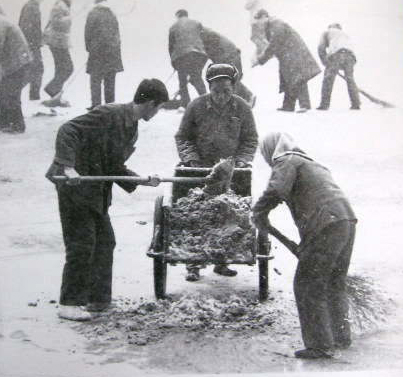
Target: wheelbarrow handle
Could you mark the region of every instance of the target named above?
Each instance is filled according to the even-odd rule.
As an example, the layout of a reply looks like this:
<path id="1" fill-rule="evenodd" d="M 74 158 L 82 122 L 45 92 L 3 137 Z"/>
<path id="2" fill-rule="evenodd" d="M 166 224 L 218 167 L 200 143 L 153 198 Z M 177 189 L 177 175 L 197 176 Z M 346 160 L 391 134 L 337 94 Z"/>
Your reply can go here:
<path id="1" fill-rule="evenodd" d="M 140 183 L 149 182 L 150 178 L 149 177 L 129 176 L 79 176 L 77 179 L 81 182 L 89 182 L 106 181 L 104 182 L 125 181 Z M 190 177 L 160 177 L 160 182 L 171 182 L 194 183 L 204 183 L 208 180 L 206 178 L 194 177 L 196 178 Z M 65 176 L 53 176 L 53 180 L 62 182 L 67 181 L 69 178 Z"/>

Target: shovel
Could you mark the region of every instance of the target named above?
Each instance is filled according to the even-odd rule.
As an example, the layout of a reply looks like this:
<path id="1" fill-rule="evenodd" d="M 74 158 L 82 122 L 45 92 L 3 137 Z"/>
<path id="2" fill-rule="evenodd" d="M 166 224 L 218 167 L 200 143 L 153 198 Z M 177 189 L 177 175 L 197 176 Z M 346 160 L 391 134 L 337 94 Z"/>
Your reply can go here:
<path id="1" fill-rule="evenodd" d="M 198 183 L 205 184 L 204 191 L 209 194 L 214 195 L 218 195 L 225 192 L 229 187 L 232 177 L 234 169 L 234 161 L 231 157 L 227 159 L 223 159 L 213 166 L 211 173 L 206 177 L 161 177 L 159 178 L 161 182 L 170 182 L 198 184 Z M 76 179 L 80 182 L 123 182 L 146 183 L 150 181 L 150 177 L 130 176 L 80 176 Z M 65 176 L 53 176 L 53 181 L 66 182 L 70 179 Z M 204 170 L 206 168 L 200 168 Z"/>

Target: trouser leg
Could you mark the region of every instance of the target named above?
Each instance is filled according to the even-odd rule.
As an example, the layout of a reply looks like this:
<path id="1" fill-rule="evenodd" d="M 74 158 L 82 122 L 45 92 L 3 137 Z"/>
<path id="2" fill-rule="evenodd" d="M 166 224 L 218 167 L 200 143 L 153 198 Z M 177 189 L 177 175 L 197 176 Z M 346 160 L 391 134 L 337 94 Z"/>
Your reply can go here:
<path id="1" fill-rule="evenodd" d="M 116 72 L 109 72 L 105 74 L 104 79 L 104 93 L 105 103 L 111 103 L 115 102 L 115 84 Z"/>
<path id="2" fill-rule="evenodd" d="M 91 95 L 91 99 L 92 107 L 99 106 L 102 102 L 101 95 L 102 97 L 102 88 L 101 90 L 102 84 L 102 75 L 101 75 L 97 73 L 94 73 L 90 74 L 90 81 Z"/>
<path id="3" fill-rule="evenodd" d="M 331 96 L 333 88 L 335 78 L 338 71 L 338 68 L 331 63 L 329 62 L 328 66 L 325 69 L 322 85 L 321 94 L 321 100 L 320 107 L 325 109 L 329 108 L 331 99 Z"/>
<path id="4" fill-rule="evenodd" d="M 52 98 L 63 89 L 64 84 L 73 72 L 73 63 L 71 59 L 70 53 L 68 49 L 65 49 L 50 47 L 53 56 L 55 67 L 55 73 L 53 78 L 44 89 Z"/>
<path id="5" fill-rule="evenodd" d="M 301 84 L 299 88 L 297 96 L 299 103 L 300 108 L 309 109 L 311 109 L 310 96 L 309 97 L 308 83 L 306 82 L 302 84 Z"/>
<path id="6" fill-rule="evenodd" d="M 110 219 L 108 214 L 102 215 L 97 214 L 96 222 L 96 241 L 95 248 L 90 261 L 90 271 L 89 302 L 95 303 L 111 303 L 112 278 L 113 252 L 115 246 L 115 238 Z"/>
<path id="7" fill-rule="evenodd" d="M 346 289 L 346 280 L 355 238 L 355 224 L 352 222 L 346 222 L 347 230 L 346 228 L 344 236 L 347 242 L 340 254 L 333 269 L 330 280 L 329 289 L 329 300 L 331 319 L 333 337 L 336 345 L 343 346 L 349 346 L 351 343 L 351 332 L 349 318 L 349 310 L 348 299 Z"/>
<path id="8" fill-rule="evenodd" d="M 21 93 L 23 88 L 27 82 L 26 78 L 30 67 L 26 65 L 10 75 L 5 77 L 2 81 L 0 87 L 0 123 L 3 128 L 8 128 L 12 131 L 19 132 L 25 132 L 25 123 L 21 106 Z"/>
<path id="9" fill-rule="evenodd" d="M 78 205 L 66 194 L 59 191 L 58 195 L 59 201 L 59 208 L 64 241 L 66 250 L 66 257 L 63 271 L 60 298 L 60 304 L 65 305 L 85 305 L 88 303 L 89 293 L 90 259 L 96 246 L 96 230 L 97 226 L 94 214 L 88 207 Z"/>
<path id="10" fill-rule="evenodd" d="M 41 51 L 40 48 L 36 50 L 32 50 L 33 62 L 32 60 L 31 67 L 29 77 L 30 86 L 29 97 L 30 100 L 36 100 L 40 99 L 40 91 L 42 83 L 42 79 L 44 71 L 44 69 Z"/>
<path id="11" fill-rule="evenodd" d="M 188 78 L 187 72 L 181 69 L 178 69 L 179 89 L 181 100 L 181 106 L 185 107 L 185 109 L 190 101 L 190 98 L 187 85 L 187 76 Z"/>
<path id="12" fill-rule="evenodd" d="M 337 266 L 337 261 L 343 256 L 347 246 L 350 242 L 350 221 L 341 221 L 331 225 L 324 230 L 307 246 L 302 251 L 294 281 L 294 290 L 300 321 L 302 336 L 306 348 L 326 350 L 334 348 L 335 340 L 333 333 L 334 326 L 339 327 L 341 319 L 334 322 L 334 318 L 339 318 L 340 312 L 332 312 L 335 306 L 342 308 L 339 298 L 333 300 L 330 296 L 336 290 L 340 293 L 337 297 L 342 297 L 343 283 L 335 287 L 332 277 Z M 337 273 L 339 281 L 346 275 L 347 271 L 345 268 L 342 272 Z M 348 268 L 349 259 L 343 259 Z"/>
<path id="13" fill-rule="evenodd" d="M 296 96 L 289 91 L 285 91 L 284 93 L 283 104 L 282 108 L 285 110 L 295 111 L 293 110 L 295 110 L 296 98 L 297 100 Z"/>
<path id="14" fill-rule="evenodd" d="M 190 77 L 189 81 L 195 88 L 198 94 L 202 95 L 206 93 L 206 87 L 204 81 L 202 77 L 202 72 L 207 60 L 206 56 L 200 55 L 195 55 L 191 57 L 188 63 L 188 72 Z"/>
<path id="15" fill-rule="evenodd" d="M 360 105 L 360 101 L 358 89 L 354 77 L 354 69 L 355 59 L 354 61 L 352 57 L 345 63 L 344 67 L 344 71 L 347 84 L 348 92 L 350 98 L 351 106 L 352 107 L 358 108 Z"/>

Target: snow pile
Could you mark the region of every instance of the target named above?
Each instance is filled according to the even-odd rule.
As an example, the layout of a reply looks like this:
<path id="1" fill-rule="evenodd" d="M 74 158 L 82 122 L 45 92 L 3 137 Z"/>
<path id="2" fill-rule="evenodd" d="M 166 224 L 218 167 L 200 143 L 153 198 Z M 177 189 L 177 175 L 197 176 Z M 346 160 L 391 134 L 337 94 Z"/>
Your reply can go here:
<path id="1" fill-rule="evenodd" d="M 238 261 L 248 263 L 253 262 L 255 239 L 255 232 L 249 220 L 249 216 L 251 208 L 251 197 L 244 197 L 237 195 L 230 191 L 217 196 L 209 196 L 200 188 L 189 190 L 188 196 L 180 198 L 172 207 L 170 214 L 170 222 L 171 226 L 170 235 L 170 253 L 173 258 L 203 261 Z"/>
<path id="2" fill-rule="evenodd" d="M 264 304 L 258 302 L 250 291 L 230 296 L 225 295 L 217 296 L 196 295 L 186 294 L 155 302 L 142 299 L 137 302 L 125 299 L 121 299 L 116 308 L 90 322 L 77 325 L 77 329 L 89 339 L 106 340 L 112 341 L 117 340 L 123 341 L 129 344 L 142 345 L 159 341 L 166 335 L 177 332 L 204 332 L 217 333 L 228 331 L 243 337 L 251 337 L 255 332 L 262 333 L 270 332 L 283 334 L 293 327 L 297 329 L 298 319 L 292 309 L 286 308 L 286 304 L 289 300 L 272 300 Z"/>

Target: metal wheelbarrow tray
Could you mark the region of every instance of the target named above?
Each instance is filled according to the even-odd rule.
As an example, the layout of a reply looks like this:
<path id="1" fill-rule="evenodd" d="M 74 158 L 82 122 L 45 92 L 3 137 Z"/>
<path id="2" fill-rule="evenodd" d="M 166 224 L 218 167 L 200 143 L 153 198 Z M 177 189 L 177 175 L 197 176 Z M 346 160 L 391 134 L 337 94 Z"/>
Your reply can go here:
<path id="1" fill-rule="evenodd" d="M 176 253 L 171 247 L 171 218 L 170 214 L 173 206 L 179 198 L 187 196 L 189 189 L 194 188 L 201 185 L 196 183 L 182 182 L 174 182 L 169 185 L 169 189 L 166 195 L 157 197 L 155 201 L 154 216 L 154 225 L 151 245 L 147 255 L 153 259 L 154 275 L 154 289 L 156 298 L 161 299 L 165 297 L 166 293 L 167 269 L 168 264 L 175 265 L 179 263 L 199 262 L 209 264 L 222 263 L 222 260 L 217 260 L 201 255 L 194 255 L 190 258 L 187 258 L 186 253 L 181 254 Z M 268 296 L 268 265 L 270 246 L 267 236 L 260 234 L 256 229 L 252 228 L 253 236 L 253 241 L 248 254 L 249 258 L 231 259 L 226 258 L 225 263 L 230 264 L 241 264 L 254 265 L 257 261 L 259 265 L 259 297 L 260 301 L 265 301 Z M 252 173 L 250 168 L 235 168 L 231 186 L 235 194 L 242 196 L 251 196 L 251 189 Z M 197 168 L 175 167 L 174 177 L 200 178 L 205 177 L 211 172 L 211 168 Z"/>

